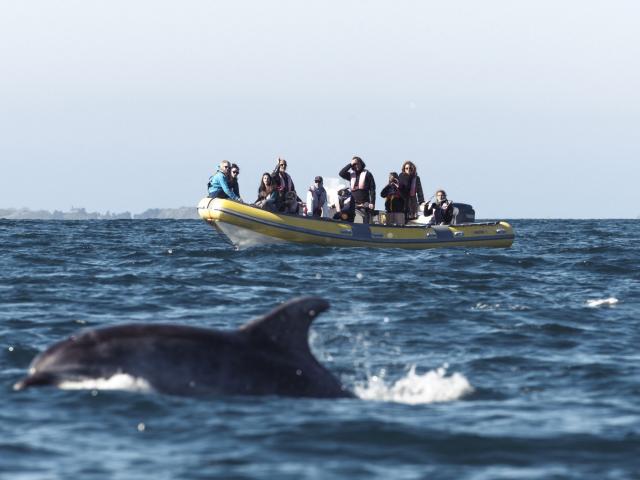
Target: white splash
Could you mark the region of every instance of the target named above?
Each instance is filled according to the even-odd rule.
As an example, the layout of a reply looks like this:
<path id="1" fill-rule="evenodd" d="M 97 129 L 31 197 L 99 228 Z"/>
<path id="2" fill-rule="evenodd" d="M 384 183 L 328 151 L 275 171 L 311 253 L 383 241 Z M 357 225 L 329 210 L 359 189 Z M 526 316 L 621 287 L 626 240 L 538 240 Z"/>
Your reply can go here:
<path id="1" fill-rule="evenodd" d="M 502 310 L 511 311 L 523 311 L 530 310 L 530 307 L 523 305 L 513 304 L 515 305 L 505 305 L 498 303 L 490 304 L 479 302 L 473 307 L 471 307 L 471 310 L 484 311 L 482 310 L 491 311 L 498 311 Z"/>
<path id="2" fill-rule="evenodd" d="M 143 392 L 149 392 L 153 391 L 152 387 L 146 380 L 122 373 L 118 373 L 109 378 L 88 379 L 77 381 L 66 381 L 59 383 L 59 388 L 67 390 L 121 390 Z"/>
<path id="3" fill-rule="evenodd" d="M 446 375 L 446 366 L 428 372 L 422 375 L 416 373 L 416 367 L 412 366 L 406 376 L 397 381 L 392 385 L 387 385 L 381 377 L 373 376 L 369 378 L 366 385 L 356 385 L 355 392 L 358 397 L 365 400 L 382 401 L 409 404 L 413 405 L 440 402 L 447 402 L 457 400 L 472 392 L 473 388 L 463 374 L 455 373 L 448 377 Z"/>
<path id="4" fill-rule="evenodd" d="M 329 213 L 331 218 L 337 211 L 336 207 L 339 203 L 337 192 L 341 189 L 347 187 L 348 183 L 344 180 L 340 178 L 333 177 L 324 178 L 323 184 L 325 189 L 327 192 L 327 199 L 330 212 Z"/>
<path id="5" fill-rule="evenodd" d="M 603 299 L 587 300 L 586 305 L 591 308 L 596 308 L 605 305 L 613 305 L 618 303 L 618 299 L 614 297 L 608 297 L 610 298 Z"/>
<path id="6" fill-rule="evenodd" d="M 329 192 L 336 192 L 341 189 L 346 187 L 349 185 L 347 181 L 339 177 L 326 177 L 323 181 L 324 188 Z"/>

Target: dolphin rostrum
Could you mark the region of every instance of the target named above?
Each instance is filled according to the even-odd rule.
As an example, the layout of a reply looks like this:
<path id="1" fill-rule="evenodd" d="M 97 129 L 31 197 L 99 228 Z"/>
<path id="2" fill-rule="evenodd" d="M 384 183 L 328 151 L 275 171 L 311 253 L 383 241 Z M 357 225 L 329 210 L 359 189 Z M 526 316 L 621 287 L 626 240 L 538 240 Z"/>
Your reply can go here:
<path id="1" fill-rule="evenodd" d="M 320 364 L 310 351 L 308 340 L 309 327 L 316 316 L 330 307 L 328 302 L 318 297 L 302 297 L 290 301 L 234 331 L 223 331 L 175 325 L 132 324 L 87 330 L 53 345 L 33 359 L 28 376 L 16 383 L 13 389 L 20 390 L 31 386 L 80 384 L 87 381 L 108 379 L 121 374 L 143 382 L 157 392 L 181 395 L 209 394 L 246 395 L 276 395 L 297 397 L 335 398 L 352 396 L 330 372 Z"/>

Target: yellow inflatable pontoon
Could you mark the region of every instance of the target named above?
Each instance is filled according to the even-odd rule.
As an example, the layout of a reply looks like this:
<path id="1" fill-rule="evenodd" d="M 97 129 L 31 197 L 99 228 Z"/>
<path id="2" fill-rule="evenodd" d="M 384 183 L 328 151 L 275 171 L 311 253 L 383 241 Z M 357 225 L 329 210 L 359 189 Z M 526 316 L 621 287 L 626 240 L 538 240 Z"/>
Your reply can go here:
<path id="1" fill-rule="evenodd" d="M 417 225 L 395 226 L 376 224 L 365 224 L 279 213 L 265 210 L 246 204 L 226 199 L 203 198 L 198 205 L 199 216 L 228 238 L 232 244 L 239 248 L 275 243 L 292 242 L 337 247 L 359 247 L 421 249 L 447 247 L 510 247 L 515 239 L 512 227 L 507 222 L 473 223 L 454 225 Z"/>

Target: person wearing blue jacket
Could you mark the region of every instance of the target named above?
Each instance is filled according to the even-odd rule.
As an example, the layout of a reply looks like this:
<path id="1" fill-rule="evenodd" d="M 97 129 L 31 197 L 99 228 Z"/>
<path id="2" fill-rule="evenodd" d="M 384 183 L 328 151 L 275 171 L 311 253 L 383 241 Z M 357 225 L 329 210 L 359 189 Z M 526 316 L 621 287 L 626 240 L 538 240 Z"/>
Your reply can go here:
<path id="1" fill-rule="evenodd" d="M 216 173 L 210 177 L 208 185 L 208 196 L 211 198 L 228 198 L 234 200 L 241 201 L 241 198 L 235 193 L 231 187 L 229 179 L 229 171 L 231 167 L 231 163 L 224 159 L 220 164 Z"/>

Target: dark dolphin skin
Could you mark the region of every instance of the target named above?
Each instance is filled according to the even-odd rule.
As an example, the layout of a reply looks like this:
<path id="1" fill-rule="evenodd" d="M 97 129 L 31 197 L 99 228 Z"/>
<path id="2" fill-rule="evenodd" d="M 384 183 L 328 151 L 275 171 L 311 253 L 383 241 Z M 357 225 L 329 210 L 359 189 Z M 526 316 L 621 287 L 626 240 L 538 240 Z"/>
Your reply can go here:
<path id="1" fill-rule="evenodd" d="M 238 395 L 276 395 L 294 397 L 334 398 L 354 396 L 311 354 L 308 342 L 309 327 L 316 316 L 329 308 L 328 302 L 318 297 L 302 297 L 290 301 L 234 331 L 223 331 L 174 325 L 158 325 L 132 324 L 87 330 L 51 346 L 32 361 L 28 376 L 15 384 L 13 389 L 20 390 L 30 387 L 50 385 L 58 386 L 61 382 L 105 378 L 121 373 L 144 379 L 158 392 L 180 395 L 215 394 Z"/>

